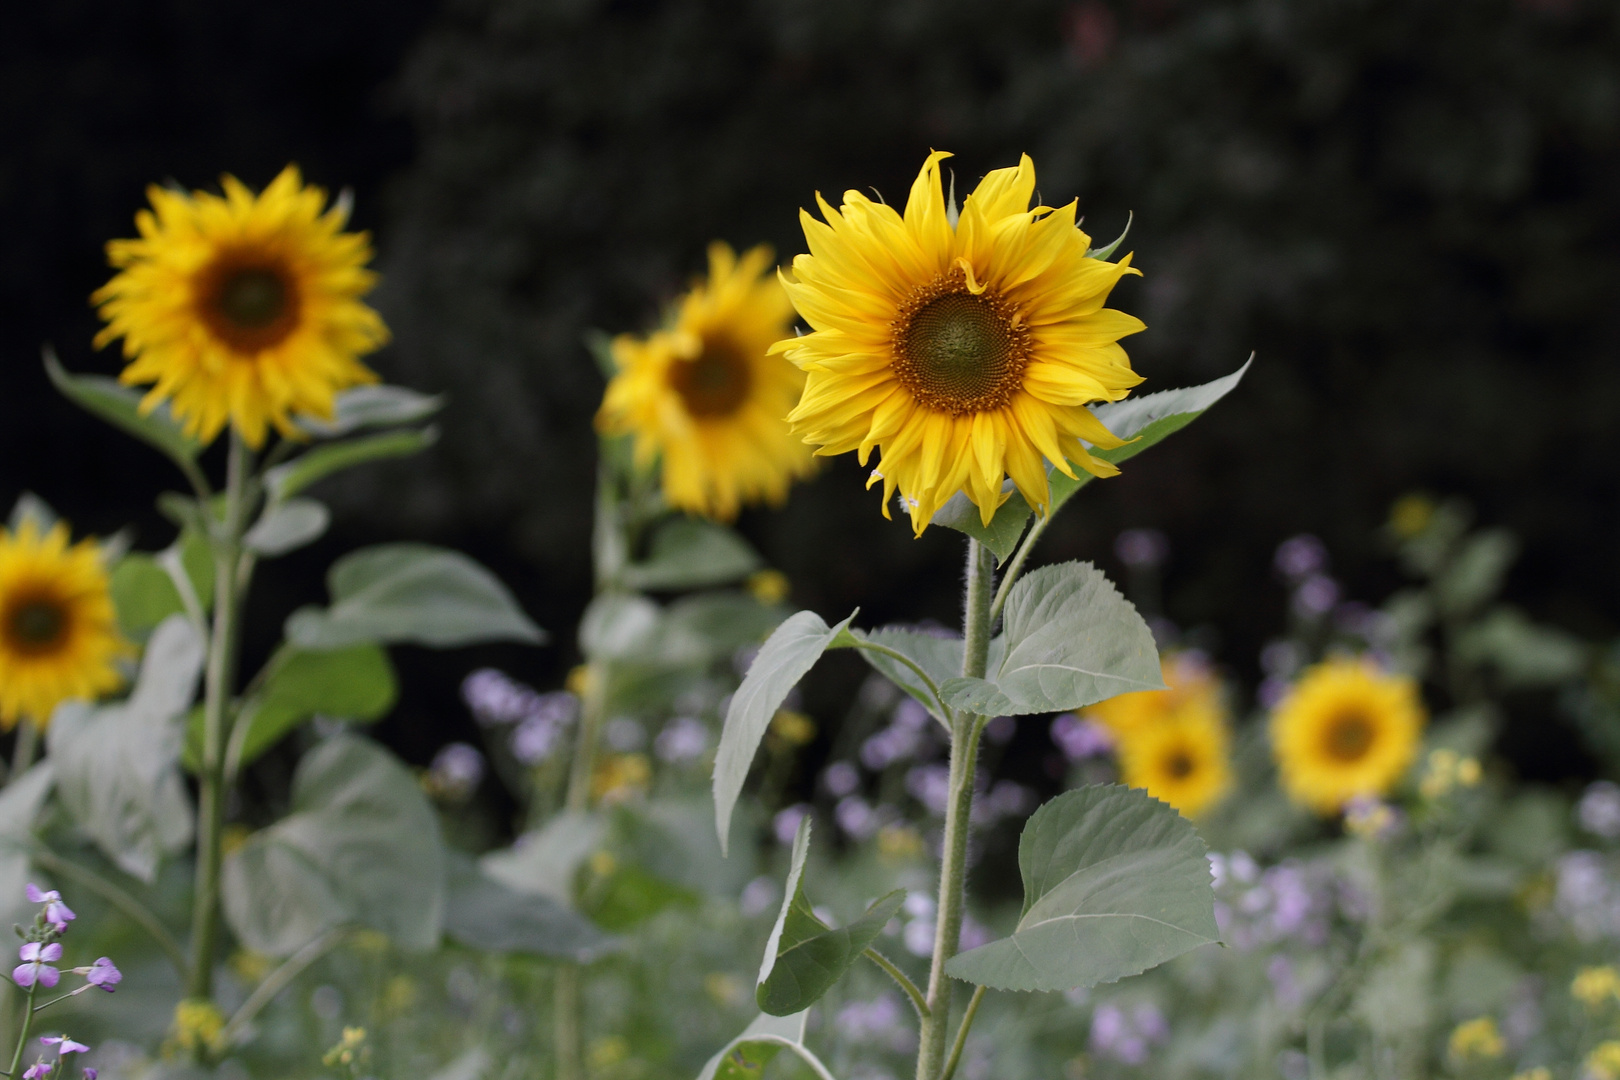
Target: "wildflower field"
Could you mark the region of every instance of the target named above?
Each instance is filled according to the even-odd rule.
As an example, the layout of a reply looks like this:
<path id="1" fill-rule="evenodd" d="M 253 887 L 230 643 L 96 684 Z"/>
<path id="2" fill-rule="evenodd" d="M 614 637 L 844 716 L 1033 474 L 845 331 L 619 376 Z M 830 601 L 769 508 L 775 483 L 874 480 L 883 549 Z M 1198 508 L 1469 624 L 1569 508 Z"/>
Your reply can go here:
<path id="1" fill-rule="evenodd" d="M 293 163 L 256 175 L 151 182 L 103 243 L 89 332 L 9 362 L 50 384 L 45 424 L 92 422 L 145 479 L 129 523 L 83 507 L 98 480 L 12 462 L 18 492 L 0 536 L 0 903 L 16 925 L 17 959 L 0 991 L 0 1075 L 15 1080 L 402 1078 L 437 1080 L 1200 1080 L 1620 1080 L 1620 651 L 1607 618 L 1525 604 L 1513 584 L 1527 545 L 1444 470 L 1344 506 L 1329 538 L 1293 508 L 1333 504 L 1332 478 L 1271 490 L 1243 557 L 1270 590 L 1189 603 L 1178 567 L 1194 557 L 1152 511 L 1122 518 L 1110 492 L 1213 487 L 1214 516 L 1241 517 L 1243 477 L 1208 467 L 1212 424 L 1286 458 L 1336 438 L 1332 392 L 1293 447 L 1255 421 L 1287 411 L 1263 351 L 1232 347 L 1184 381 L 1154 369 L 1149 289 L 1160 264 L 1181 289 L 1188 255 L 1139 241 L 1133 216 L 1095 236 L 1070 172 L 1020 151 L 984 158 L 919 147 L 899 191 L 839 165 L 839 187 L 752 207 L 671 260 L 682 285 L 643 297 L 646 318 L 593 321 L 559 352 L 531 322 L 536 378 L 590 386 L 588 453 L 514 452 L 513 429 L 551 446 L 568 423 L 533 411 L 477 333 L 386 291 L 388 233 L 356 227 L 357 195 Z M 526 475 L 544 555 L 532 565 L 409 522 L 464 515 L 514 475 Z M 1126 62 L 1115 9 L 1090 1 L 1062 9 L 1064 63 L 1083 73 Z M 398 358 L 448 342 L 490 383 L 482 400 Z M 458 250 L 510 268 L 521 261 L 522 230 Z M 1572 546 L 1611 539 L 1597 481 Z M 444 470 L 465 454 L 510 455 L 509 473 Z M 785 221 L 791 250 L 745 232 L 759 214 Z M 1139 4 L 1144 49 L 1179 18 Z M 587 275 L 524 284 L 580 298 Z M 1541 3 L 1522 18 L 1577 20 L 1579 7 Z M 1243 24 L 1282 35 L 1288 4 Z M 1343 455 L 1365 472 L 1378 454 L 1362 439 Z"/>

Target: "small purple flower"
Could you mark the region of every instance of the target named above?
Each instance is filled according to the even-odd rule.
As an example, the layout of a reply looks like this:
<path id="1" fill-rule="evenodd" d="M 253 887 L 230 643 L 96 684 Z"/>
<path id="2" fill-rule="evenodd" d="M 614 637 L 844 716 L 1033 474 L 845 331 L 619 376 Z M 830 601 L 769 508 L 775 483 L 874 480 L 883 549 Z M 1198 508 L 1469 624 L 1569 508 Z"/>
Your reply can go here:
<path id="1" fill-rule="evenodd" d="M 947 766 L 936 763 L 912 767 L 907 773 L 905 783 L 908 792 L 936 816 L 944 816 L 950 797 L 949 770 Z"/>
<path id="2" fill-rule="evenodd" d="M 703 722 L 692 716 L 678 716 L 669 721 L 654 740 L 654 751 L 661 760 L 674 764 L 692 761 L 702 756 L 709 746 L 710 740 L 709 730 Z"/>
<path id="3" fill-rule="evenodd" d="M 1290 582 L 1297 582 L 1325 570 L 1327 563 L 1327 551 L 1321 540 L 1310 534 L 1301 534 L 1284 541 L 1277 549 L 1274 561 L 1275 568 Z"/>
<path id="4" fill-rule="evenodd" d="M 29 883 L 25 889 L 28 900 L 32 903 L 46 905 L 45 916 L 46 921 L 52 924 L 59 933 L 66 929 L 66 924 L 76 918 L 76 914 L 63 903 L 60 893 L 56 890 L 42 891 L 34 883 Z"/>
<path id="5" fill-rule="evenodd" d="M 849 761 L 836 761 L 829 765 L 823 774 L 822 781 L 829 793 L 839 798 L 855 793 L 860 786 L 861 778 L 858 769 Z"/>
<path id="6" fill-rule="evenodd" d="M 82 1069 L 82 1073 L 84 1080 L 97 1080 L 98 1072 L 96 1068 L 87 1066 Z"/>
<path id="7" fill-rule="evenodd" d="M 801 821 L 811 813 L 811 807 L 803 803 L 790 806 L 777 813 L 773 820 L 773 832 L 779 843 L 785 846 L 791 845 L 794 841 Z"/>
<path id="8" fill-rule="evenodd" d="M 1620 788 L 1610 781 L 1597 781 L 1587 788 L 1577 807 L 1577 819 L 1584 830 L 1595 835 L 1608 839 L 1620 838 Z"/>
<path id="9" fill-rule="evenodd" d="M 93 965 L 73 969 L 75 974 L 84 975 L 88 984 L 100 987 L 107 992 L 113 992 L 122 979 L 121 972 L 107 956 L 96 959 Z"/>
<path id="10" fill-rule="evenodd" d="M 1148 528 L 1132 528 L 1119 534 L 1115 542 L 1115 552 L 1120 561 L 1132 568 L 1152 568 L 1161 565 L 1169 554 L 1169 541 L 1161 530 Z"/>
<path id="11" fill-rule="evenodd" d="M 23 1074 L 24 1080 L 42 1080 L 50 1075 L 54 1064 L 45 1062 L 41 1059 L 27 1069 Z"/>
<path id="12" fill-rule="evenodd" d="M 472 745 L 462 742 L 454 742 L 443 747 L 435 756 L 428 769 L 428 777 L 432 790 L 446 798 L 461 800 L 470 797 L 484 777 L 485 765 L 483 754 Z"/>
<path id="13" fill-rule="evenodd" d="M 20 947 L 19 956 L 25 962 L 14 969 L 13 980 L 18 986 L 27 989 L 37 984 L 47 988 L 56 987 L 60 977 L 59 970 L 49 964 L 61 957 L 63 950 L 60 943 L 43 944 L 36 942 L 27 942 Z"/>
<path id="14" fill-rule="evenodd" d="M 1115 741 L 1107 728 L 1096 721 L 1080 718 L 1071 713 L 1060 714 L 1053 720 L 1050 731 L 1052 740 L 1070 760 L 1077 761 L 1103 755 L 1111 751 Z"/>
<path id="15" fill-rule="evenodd" d="M 849 795 L 839 800 L 835 807 L 834 818 L 841 829 L 853 839 L 862 841 L 875 833 L 880 824 L 877 814 L 865 800 L 855 795 Z"/>
<path id="16" fill-rule="evenodd" d="M 88 1052 L 91 1048 L 87 1045 L 80 1043 L 65 1035 L 60 1036 L 44 1036 L 39 1039 L 41 1043 L 48 1046 L 57 1046 L 59 1055 Z"/>
<path id="17" fill-rule="evenodd" d="M 1292 603 L 1295 613 L 1303 618 L 1318 619 L 1330 612 L 1339 601 L 1341 591 L 1338 582 L 1324 574 L 1313 574 L 1300 583 L 1293 594 Z"/>

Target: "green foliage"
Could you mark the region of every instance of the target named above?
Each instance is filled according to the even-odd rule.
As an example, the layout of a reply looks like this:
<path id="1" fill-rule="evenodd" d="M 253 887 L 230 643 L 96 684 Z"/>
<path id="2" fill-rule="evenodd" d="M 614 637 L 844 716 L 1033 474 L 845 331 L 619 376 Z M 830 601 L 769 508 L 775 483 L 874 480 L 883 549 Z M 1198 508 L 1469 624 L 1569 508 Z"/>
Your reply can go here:
<path id="1" fill-rule="evenodd" d="M 58 391 L 84 409 L 123 431 L 156 448 L 184 468 L 193 467 L 202 445 L 185 434 L 166 403 L 143 412 L 140 406 L 144 393 L 105 376 L 70 374 L 60 363 L 53 350 L 47 347 L 44 352 L 44 363 L 49 378 Z"/>
<path id="2" fill-rule="evenodd" d="M 540 829 L 523 837 L 509 848 L 487 854 L 480 863 L 489 876 L 513 889 L 546 897 L 571 908 L 575 905 L 575 880 L 586 859 L 601 846 L 607 835 L 607 822 L 600 814 L 581 811 L 569 811 L 554 816 Z"/>
<path id="3" fill-rule="evenodd" d="M 338 395 L 334 403 L 333 416 L 329 422 L 309 415 L 297 418 L 298 425 L 312 435 L 322 438 L 337 438 L 361 430 L 402 425 L 416 422 L 433 415 L 443 408 L 446 399 L 439 395 L 426 395 L 406 387 L 384 384 L 375 384 L 351 388 Z"/>
<path id="4" fill-rule="evenodd" d="M 626 567 L 623 573 L 624 582 L 632 588 L 655 591 L 692 589 L 727 584 L 740 580 L 763 565 L 763 560 L 749 544 L 731 529 L 702 519 L 679 517 L 664 522 L 654 533 L 646 560 Z"/>
<path id="5" fill-rule="evenodd" d="M 1139 791 L 1111 785 L 1066 792 L 1044 805 L 1027 822 L 1019 845 L 1019 863 L 1024 885 L 1023 911 L 1012 936 L 952 957 L 945 969 L 951 976 L 994 988 L 1016 990 L 1063 990 L 1105 983 L 1142 972 L 1201 945 L 1219 941 L 1206 848 L 1189 822 L 1168 806 Z"/>
<path id="6" fill-rule="evenodd" d="M 413 455 L 433 445 L 437 440 L 437 429 L 431 427 L 418 430 L 397 430 L 319 446 L 304 453 L 292 461 L 269 470 L 264 478 L 266 486 L 275 500 L 286 500 L 326 477 L 364 463 Z"/>
<path id="7" fill-rule="evenodd" d="M 847 927 L 831 929 L 813 914 L 800 886 L 794 895 L 781 938 L 780 951 L 771 970 L 755 993 L 761 1011 L 778 1016 L 792 1015 L 815 1004 L 856 963 L 896 913 L 905 897 L 905 890 L 897 890 L 873 902 L 866 912 Z"/>
<path id="8" fill-rule="evenodd" d="M 954 678 L 940 688 L 947 704 L 984 716 L 1042 713 L 1081 707 L 1122 693 L 1164 688 L 1151 631 L 1138 613 L 1091 564 L 1070 562 L 1041 568 L 1021 578 L 1010 591 L 1004 612 L 1005 655 L 984 679 Z"/>
<path id="9" fill-rule="evenodd" d="M 26 772 L 13 778 L 0 792 L 0 887 L 6 896 L 20 897 L 31 875 L 32 852 L 36 844 L 34 828 L 48 797 L 52 793 L 56 776 L 55 763 L 49 760 L 32 765 Z"/>
<path id="10" fill-rule="evenodd" d="M 803 1043 L 807 1012 L 784 1017 L 762 1014 L 707 1062 L 698 1075 L 698 1080 L 758 1080 L 767 1065 L 785 1048 L 794 1052 L 823 1080 L 831 1080 L 831 1073 Z"/>
<path id="11" fill-rule="evenodd" d="M 802 611 L 783 621 L 761 648 L 727 710 L 714 770 L 716 828 L 723 851 L 727 848 L 730 818 L 760 741 L 789 692 L 829 647 L 845 634 L 856 612 L 831 628 L 814 612 Z"/>
<path id="12" fill-rule="evenodd" d="M 317 746 L 301 759 L 292 784 L 292 813 L 254 835 L 227 859 L 222 880 L 225 913 L 235 935 L 249 948 L 273 956 L 287 956 L 329 929 L 355 923 L 381 931 L 403 949 L 429 949 L 438 943 L 444 918 L 446 890 L 445 856 L 436 815 L 411 773 L 388 752 L 358 737 L 339 735 Z"/>
<path id="13" fill-rule="evenodd" d="M 860 639 L 891 648 L 903 654 L 923 669 L 938 687 L 961 675 L 963 660 L 963 643 L 959 637 L 944 637 L 898 628 L 881 628 L 874 631 L 856 634 Z M 860 654 L 867 663 L 924 706 L 935 719 L 945 722 L 939 702 L 913 669 L 889 656 L 869 649 L 861 649 Z"/>
<path id="14" fill-rule="evenodd" d="M 517 953 L 587 964 L 615 950 L 621 944 L 563 903 L 542 894 L 517 890 L 490 876 L 472 858 L 452 850 L 446 854 L 447 882 L 444 931 L 448 938 L 468 948 L 498 953 Z"/>
<path id="15" fill-rule="evenodd" d="M 312 499 L 302 498 L 291 498 L 284 501 L 271 503 L 259 519 L 243 536 L 243 545 L 260 556 L 276 557 L 312 543 L 324 534 L 330 522 L 330 513 L 324 504 Z"/>
<path id="16" fill-rule="evenodd" d="M 506 588 L 484 568 L 458 552 L 420 544 L 401 543 L 378 545 L 351 553 L 335 562 L 327 575 L 332 604 L 324 610 L 305 606 L 287 619 L 286 634 L 289 642 L 310 650 L 326 650 L 364 642 L 415 643 L 441 648 L 503 640 L 536 644 L 544 640 L 541 630 L 523 614 Z"/>

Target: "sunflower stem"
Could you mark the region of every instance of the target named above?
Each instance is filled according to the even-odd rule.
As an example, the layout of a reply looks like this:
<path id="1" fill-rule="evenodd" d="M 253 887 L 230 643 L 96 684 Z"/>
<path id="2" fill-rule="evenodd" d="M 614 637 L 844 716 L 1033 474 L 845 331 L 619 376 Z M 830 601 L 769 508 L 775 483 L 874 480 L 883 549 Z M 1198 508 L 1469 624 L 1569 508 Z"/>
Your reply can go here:
<path id="1" fill-rule="evenodd" d="M 239 602 L 246 583 L 241 580 L 241 538 L 245 527 L 247 477 L 249 466 L 247 447 L 233 427 L 230 436 L 224 516 L 214 540 L 215 586 L 213 622 L 205 676 L 204 715 L 204 742 L 200 774 L 197 852 L 193 913 L 191 966 L 187 983 L 188 998 L 210 1000 L 217 942 L 224 808 L 226 799 L 225 750 L 229 736 L 231 688 L 235 680 L 239 648 Z"/>
<path id="2" fill-rule="evenodd" d="M 952 986 L 943 968 L 958 949 L 964 912 L 968 842 L 979 741 L 987 718 L 971 713 L 953 713 L 948 796 L 933 955 L 927 987 L 928 1014 L 921 1019 L 916 1080 L 940 1080 L 944 1072 L 950 1035 L 949 1020 Z M 978 541 L 969 539 L 963 624 L 964 652 L 962 675 L 981 679 L 986 671 L 991 627 L 990 610 L 994 576 L 993 554 Z"/>

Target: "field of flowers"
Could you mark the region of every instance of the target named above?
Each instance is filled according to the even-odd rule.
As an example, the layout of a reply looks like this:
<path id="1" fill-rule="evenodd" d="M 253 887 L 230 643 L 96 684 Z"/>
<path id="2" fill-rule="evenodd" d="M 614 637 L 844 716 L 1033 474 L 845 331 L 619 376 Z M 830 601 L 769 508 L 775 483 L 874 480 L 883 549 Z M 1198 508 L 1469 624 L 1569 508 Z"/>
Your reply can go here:
<path id="1" fill-rule="evenodd" d="M 19 957 L 0 1005 L 8 1077 L 426 1077 L 435 1080 L 598 1080 L 1179 1078 L 1620 1080 L 1620 786 L 1601 780 L 1579 790 L 1525 784 L 1494 750 L 1509 694 L 1552 692 L 1596 759 L 1620 770 L 1620 653 L 1536 621 L 1499 599 L 1518 544 L 1458 500 L 1413 493 L 1368 525 L 1407 584 L 1387 597 L 1350 597 L 1314 536 L 1279 537 L 1273 564 L 1291 604 L 1258 660 L 1266 678 L 1251 701 L 1206 647 L 1159 610 L 1169 542 L 1148 528 L 1118 535 L 1119 584 L 1090 562 L 1042 563 L 1040 538 L 1092 482 L 1126 483 L 1136 454 L 1175 455 L 1175 433 L 1243 388 L 1248 363 L 1205 385 L 1145 393 L 1121 341 L 1146 327 L 1105 303 L 1134 256 L 1082 231 L 1074 202 L 1041 203 L 1030 158 L 963 185 L 933 153 L 898 208 L 852 190 L 802 215 L 807 255 L 711 246 L 708 272 L 648 332 L 593 339 L 604 379 L 594 521 L 577 523 L 593 564 L 593 599 L 578 627 L 539 627 L 492 571 L 457 550 L 411 542 L 349 551 L 327 570 L 329 602 L 293 611 L 262 668 L 243 667 L 259 569 L 320 539 L 333 514 L 315 495 L 328 477 L 431 449 L 443 400 L 381 381 L 363 361 L 390 333 L 371 306 L 370 238 L 347 229 L 348 207 L 288 169 L 258 193 L 227 176 L 215 193 L 154 187 L 93 302 L 125 364 L 117 380 L 44 363 L 62 398 L 165 454 L 170 545 L 138 551 L 125 533 L 85 537 L 34 494 L 19 500 L 0 539 L 0 719 L 12 742 L 0 800 L 0 900 L 16 913 Z M 870 625 L 856 612 L 797 610 L 791 582 L 730 527 L 743 505 L 781 505 L 822 457 L 848 453 L 868 469 L 874 512 L 963 536 L 962 623 Z M 560 686 L 532 686 L 493 666 L 473 671 L 460 689 L 482 743 L 454 742 L 417 770 L 366 733 L 398 699 L 397 647 L 546 646 L 572 635 L 585 659 Z M 798 685 L 825 656 L 856 653 L 867 674 L 841 713 L 810 715 Z M 510 819 L 490 827 L 472 797 L 492 785 L 509 795 Z M 1045 771 L 1010 775 L 1014 744 Z"/>

